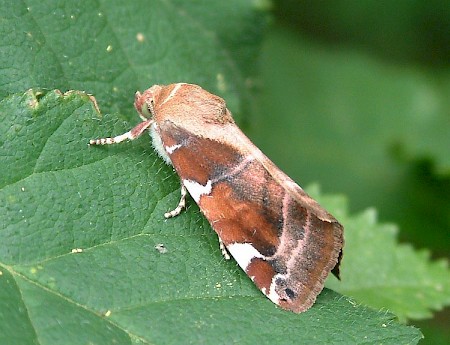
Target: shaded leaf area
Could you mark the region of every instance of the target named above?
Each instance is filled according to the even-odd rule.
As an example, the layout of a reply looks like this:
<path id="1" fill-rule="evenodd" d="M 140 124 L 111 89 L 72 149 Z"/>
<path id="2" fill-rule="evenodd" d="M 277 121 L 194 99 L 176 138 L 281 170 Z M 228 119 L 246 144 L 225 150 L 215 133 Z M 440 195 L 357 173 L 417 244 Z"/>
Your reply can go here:
<path id="1" fill-rule="evenodd" d="M 326 190 L 345 192 L 350 197 L 352 209 L 360 210 L 376 205 L 383 220 L 392 219 L 401 224 L 404 238 L 414 238 L 419 247 L 433 246 L 444 256 L 448 251 L 448 236 L 450 225 L 450 191 L 449 118 L 450 71 L 426 70 L 411 66 L 383 62 L 347 47 L 338 48 L 310 41 L 279 26 L 270 33 L 263 49 L 262 74 L 265 85 L 258 98 L 258 121 L 254 121 L 250 135 L 260 147 L 292 176 L 304 184 L 319 181 Z M 424 161 L 426 172 L 422 172 L 413 164 Z M 424 237 L 423 228 L 430 229 Z"/>
<path id="2" fill-rule="evenodd" d="M 187 211 L 174 219 L 164 220 L 163 214 L 178 202 L 179 192 L 178 180 L 172 170 L 156 157 L 145 137 L 131 143 L 108 147 L 88 147 L 87 142 L 91 138 L 124 131 L 124 125 L 105 115 L 101 121 L 88 96 L 76 92 L 66 95 L 56 92 L 29 91 L 25 94 L 13 95 L 0 102 L 0 138 L 9 138 L 2 145 L 1 157 L 16 150 L 22 151 L 23 168 L 21 173 L 11 172 L 3 166 L 15 164 L 12 160 L 2 162 L 0 199 L 8 202 L 0 205 L 0 271 L 1 311 L 0 334 L 16 344 L 67 344 L 84 342 L 132 344 L 141 343 L 253 343 L 257 342 L 291 343 L 300 339 L 306 343 L 351 344 L 416 344 L 422 336 L 417 329 L 402 325 L 393 320 L 393 315 L 368 309 L 326 288 L 312 309 L 299 315 L 278 309 L 258 291 L 233 260 L 225 262 L 218 248 L 217 237 L 191 200 Z M 337 216 L 345 211 L 345 202 L 335 198 L 326 204 Z M 163 244 L 167 251 L 156 250 L 157 244 Z M 12 125 L 17 122 L 27 124 L 16 128 Z M 35 146 L 33 138 L 40 138 Z"/>
<path id="3" fill-rule="evenodd" d="M 423 64 L 448 66 L 450 54 L 450 5 L 447 0 L 417 1 L 401 1 L 383 2 L 371 0 L 362 2 L 357 0 L 342 1 L 326 0 L 318 2 L 313 1 L 277 0 L 276 16 L 299 30 L 312 36 L 319 41 L 327 41 L 332 44 L 342 43 L 367 50 L 372 54 L 400 61 L 405 61 Z"/>

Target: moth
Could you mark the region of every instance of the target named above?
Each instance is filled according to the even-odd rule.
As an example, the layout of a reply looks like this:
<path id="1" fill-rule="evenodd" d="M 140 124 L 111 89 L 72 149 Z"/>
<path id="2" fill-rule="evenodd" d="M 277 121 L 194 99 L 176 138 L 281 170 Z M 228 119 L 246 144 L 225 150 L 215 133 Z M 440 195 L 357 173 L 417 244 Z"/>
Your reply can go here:
<path id="1" fill-rule="evenodd" d="M 113 137 L 90 140 L 90 145 L 112 144 L 135 139 L 148 130 L 152 138 L 153 146 L 164 161 L 173 166 L 181 180 L 181 198 L 176 208 L 165 213 L 166 219 L 178 215 L 186 205 L 186 193 L 190 194 L 218 236 L 220 248 L 225 258 L 229 259 L 231 255 L 261 291 L 274 303 L 284 309 L 299 313 L 310 308 L 323 288 L 326 277 L 332 272 L 338 277 L 343 245 L 343 226 L 263 154 L 236 125 L 223 99 L 206 91 L 199 86 L 185 83 L 167 85 L 155 85 L 143 92 L 136 92 L 134 105 L 142 121 L 127 133 Z"/>

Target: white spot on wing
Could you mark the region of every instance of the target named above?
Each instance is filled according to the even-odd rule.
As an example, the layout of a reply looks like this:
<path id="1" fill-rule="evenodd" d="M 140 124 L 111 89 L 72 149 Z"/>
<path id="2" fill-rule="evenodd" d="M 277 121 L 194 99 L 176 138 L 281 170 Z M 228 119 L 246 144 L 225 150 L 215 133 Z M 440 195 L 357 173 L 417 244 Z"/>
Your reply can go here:
<path id="1" fill-rule="evenodd" d="M 231 244 L 227 246 L 227 249 L 244 271 L 245 271 L 248 266 L 253 258 L 260 258 L 264 259 L 265 257 L 250 243 L 236 243 Z"/>
<path id="2" fill-rule="evenodd" d="M 176 150 L 182 146 L 181 144 L 174 144 L 176 145 L 169 146 L 165 146 L 165 149 L 167 153 L 171 154 Z"/>
<path id="3" fill-rule="evenodd" d="M 189 180 L 183 180 L 183 184 L 187 189 L 194 200 L 198 203 L 202 195 L 207 195 L 211 193 L 212 188 L 212 184 L 211 180 L 207 180 L 209 181 L 204 186 L 195 181 Z"/>
<path id="4" fill-rule="evenodd" d="M 272 279 L 271 285 L 270 287 L 269 294 L 267 294 L 264 292 L 266 295 L 273 303 L 278 304 L 279 304 L 280 298 L 280 297 L 276 291 L 276 289 L 275 289 L 277 285 L 276 282 L 277 279 L 284 276 L 280 274 L 276 274 Z"/>

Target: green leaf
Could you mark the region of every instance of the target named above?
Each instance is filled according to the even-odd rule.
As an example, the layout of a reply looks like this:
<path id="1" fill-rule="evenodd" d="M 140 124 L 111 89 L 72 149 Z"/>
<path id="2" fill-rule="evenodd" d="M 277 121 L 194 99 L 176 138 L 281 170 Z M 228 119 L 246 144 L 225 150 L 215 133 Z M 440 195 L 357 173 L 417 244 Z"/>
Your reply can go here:
<path id="1" fill-rule="evenodd" d="M 386 308 L 393 312 L 402 320 L 432 317 L 432 311 L 440 310 L 450 305 L 450 275 L 447 260 L 440 260 L 431 262 L 429 252 L 425 250 L 415 251 L 411 245 L 405 244 L 399 245 L 396 241 L 397 228 L 392 225 L 381 225 L 377 224 L 374 210 L 368 210 L 346 224 L 349 234 L 346 239 L 349 247 L 348 267 L 343 268 L 343 284 L 338 287 L 334 285 L 337 291 L 353 297 L 357 300 L 373 307 Z M 366 231 L 359 231 L 364 225 Z M 371 242 L 370 248 L 364 245 Z"/>
<path id="2" fill-rule="evenodd" d="M 233 261 L 225 263 L 217 247 L 217 237 L 191 200 L 188 211 L 168 222 L 161 216 L 178 202 L 179 195 L 177 176 L 154 153 L 146 139 L 113 147 L 87 148 L 87 139 L 123 132 L 131 127 L 130 122 L 122 123 L 118 117 L 136 124 L 138 120 L 132 106 L 132 94 L 156 83 L 183 81 L 196 83 L 224 97 L 235 116 L 243 113 L 248 103 L 248 86 L 253 84 L 257 52 L 266 18 L 267 1 L 240 0 L 220 1 L 84 1 L 61 3 L 47 1 L 9 2 L 0 0 L 0 64 L 2 71 L 0 78 L 0 201 L 0 255 L 0 343 L 28 344 L 97 343 L 224 343 L 287 342 L 351 344 L 415 344 L 421 337 L 419 330 L 397 324 L 391 314 L 372 311 L 326 289 L 310 311 L 300 315 L 284 312 L 265 299 Z M 84 93 L 65 94 L 36 90 L 21 94 L 31 87 L 66 90 L 79 89 L 96 95 L 104 115 L 99 115 Z M 165 245 L 166 253 L 157 250 L 158 243 Z"/>
<path id="3" fill-rule="evenodd" d="M 336 209 L 335 214 L 345 227 L 345 239 L 344 256 L 341 268 L 341 282 L 331 279 L 326 282 L 328 287 L 376 309 L 388 309 L 404 322 L 408 319 L 420 319 L 431 317 L 433 310 L 440 310 L 445 306 L 450 305 L 450 277 L 447 260 L 442 260 L 431 262 L 428 251 L 415 251 L 411 245 L 397 243 L 397 226 L 378 223 L 375 210 L 369 209 L 356 216 L 349 216 L 346 207 L 342 207 L 342 198 L 326 198 L 320 195 L 317 186 L 312 186 L 307 192 L 330 209 Z"/>
<path id="4" fill-rule="evenodd" d="M 65 90 L 77 89 L 95 95 L 105 112 L 116 112 L 131 119 L 135 119 L 129 108 L 129 96 L 154 84 L 165 84 L 182 81 L 196 83 L 224 96 L 233 110 L 240 110 L 242 101 L 249 95 L 245 82 L 256 72 L 254 62 L 262 36 L 262 29 L 266 22 L 265 1 L 220 0 L 184 1 L 175 0 L 169 1 L 98 1 L 56 2 L 50 0 L 21 2 L 0 0 L 1 17 L 0 26 L 1 45 L 0 64 L 2 71 L 0 78 L 0 98 L 15 92 L 22 92 L 32 87 Z"/>
<path id="5" fill-rule="evenodd" d="M 373 311 L 327 289 L 319 297 L 316 304 L 307 312 L 299 315 L 278 309 L 259 292 L 248 277 L 239 269 L 234 261 L 224 261 L 218 248 L 217 237 L 191 199 L 187 211 L 173 219 L 165 220 L 163 214 L 178 202 L 179 192 L 178 180 L 173 171 L 156 156 L 145 137 L 131 143 L 107 147 L 87 147 L 88 140 L 101 135 L 119 133 L 125 130 L 123 124 L 105 115 L 101 121 L 89 97 L 77 92 L 64 95 L 57 92 L 30 91 L 21 95 L 14 95 L 0 102 L 0 137 L 5 138 L 0 155 L 2 159 L 0 200 L 8 201 L 0 206 L 0 278 L 2 301 L 6 306 L 0 309 L 0 335 L 14 339 L 14 344 L 91 343 L 241 343 L 270 342 L 281 344 L 300 340 L 305 343 L 350 344 L 416 344 L 421 337 L 419 330 L 396 323 L 391 314 Z M 157 244 L 163 244 L 167 251 L 156 250 Z M 10 167 L 20 165 L 22 169 L 10 171 Z M 14 152 L 22 152 L 19 158 L 12 157 Z"/>

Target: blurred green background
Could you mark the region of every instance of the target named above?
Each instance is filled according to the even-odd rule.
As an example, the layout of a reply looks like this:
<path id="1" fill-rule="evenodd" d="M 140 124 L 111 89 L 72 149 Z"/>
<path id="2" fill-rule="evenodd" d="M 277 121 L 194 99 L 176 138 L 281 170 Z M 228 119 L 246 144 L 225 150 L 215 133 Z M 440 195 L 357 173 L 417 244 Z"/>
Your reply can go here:
<path id="1" fill-rule="evenodd" d="M 349 197 L 351 210 L 357 212 L 373 206 L 378 210 L 380 221 L 396 223 L 400 229 L 400 240 L 411 243 L 417 248 L 429 248 L 434 258 L 449 258 L 450 236 L 450 2 L 445 0 L 417 1 L 356 1 L 308 1 L 280 0 L 273 3 L 273 22 L 265 39 L 260 63 L 261 73 L 260 80 L 254 82 L 258 97 L 253 106 L 254 116 L 247 121 L 258 119 L 249 125 L 251 138 L 277 164 L 303 186 L 319 181 L 324 193 L 342 193 Z M 436 313 L 432 320 L 410 322 L 421 328 L 426 337 L 420 344 L 449 344 L 450 309 Z M 326 168 L 331 161 L 335 169 Z M 268 136 L 278 140 L 267 140 Z"/>

